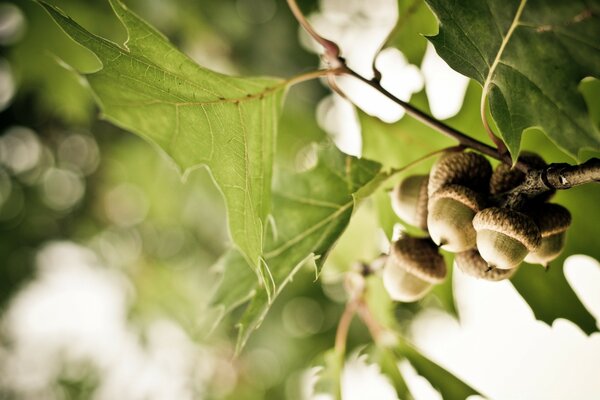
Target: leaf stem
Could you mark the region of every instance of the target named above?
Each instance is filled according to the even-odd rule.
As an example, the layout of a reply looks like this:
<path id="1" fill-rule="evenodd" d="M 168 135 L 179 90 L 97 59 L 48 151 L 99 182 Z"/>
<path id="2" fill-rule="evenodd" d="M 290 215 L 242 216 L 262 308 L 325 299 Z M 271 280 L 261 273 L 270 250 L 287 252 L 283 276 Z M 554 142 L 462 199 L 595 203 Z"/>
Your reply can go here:
<path id="1" fill-rule="evenodd" d="M 299 7 L 296 0 L 287 0 L 288 7 L 298 22 L 312 38 L 320 44 L 324 49 L 324 56 L 326 61 L 334 68 L 339 67 L 340 51 L 339 46 L 334 42 L 323 37 L 317 33 L 308 21 Z"/>
<path id="2" fill-rule="evenodd" d="M 435 156 L 441 153 L 448 152 L 464 150 L 464 146 L 460 145 L 456 146 L 447 147 L 437 150 L 433 151 L 406 164 L 399 168 L 392 168 L 389 173 L 390 176 L 399 173 L 404 172 L 426 160 Z"/>
<path id="3" fill-rule="evenodd" d="M 486 110 L 486 100 L 488 96 L 492 77 L 500 61 L 502 55 L 506 46 L 518 24 L 526 4 L 528 0 L 521 0 L 512 22 L 506 34 L 503 38 L 501 45 L 489 70 L 483 87 L 480 109 L 481 118 L 485 129 L 491 139 L 498 148 L 499 154 L 510 157 L 507 149 L 504 143 L 495 135 L 488 122 Z"/>
<path id="4" fill-rule="evenodd" d="M 307 81 L 320 78 L 338 74 L 342 73 L 342 70 L 338 68 L 339 69 L 323 69 L 309 72 L 300 74 L 287 79 L 284 83 L 288 86 L 291 86 Z"/>
<path id="5" fill-rule="evenodd" d="M 358 306 L 357 312 L 363 322 L 369 331 L 370 334 L 376 344 L 381 345 L 384 340 L 385 332 L 389 332 L 376 320 L 365 301 L 361 301 Z"/>

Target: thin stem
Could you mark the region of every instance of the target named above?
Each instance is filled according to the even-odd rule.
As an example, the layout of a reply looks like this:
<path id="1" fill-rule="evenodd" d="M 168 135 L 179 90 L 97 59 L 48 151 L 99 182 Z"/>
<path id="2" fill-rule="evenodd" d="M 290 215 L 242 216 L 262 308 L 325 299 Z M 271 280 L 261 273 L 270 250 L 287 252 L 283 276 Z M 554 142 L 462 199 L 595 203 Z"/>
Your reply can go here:
<path id="1" fill-rule="evenodd" d="M 332 66 L 337 67 L 340 54 L 340 50 L 337 44 L 323 37 L 317 33 L 308 21 L 299 7 L 296 0 L 286 0 L 289 8 L 298 22 L 314 40 L 318 42 L 324 49 L 324 54 L 327 60 Z"/>
<path id="2" fill-rule="evenodd" d="M 287 86 L 292 86 L 306 81 L 339 74 L 343 71 L 340 69 L 324 69 L 322 70 L 318 70 L 300 74 L 292 77 L 286 80 L 285 82 Z"/>
<path id="3" fill-rule="evenodd" d="M 510 155 L 506 146 L 502 140 L 494 133 L 490 126 L 487 118 L 486 107 L 486 103 L 487 96 L 482 95 L 480 106 L 480 113 L 482 122 L 485 129 L 489 137 L 498 149 L 498 153 L 504 157 L 510 158 Z"/>
<path id="4" fill-rule="evenodd" d="M 465 148 L 460 144 L 459 146 L 454 146 L 448 147 L 433 151 L 421 157 L 406 164 L 399 168 L 394 168 L 389 172 L 390 176 L 399 173 L 404 172 L 417 165 L 441 153 L 455 151 L 459 151 Z"/>
<path id="5" fill-rule="evenodd" d="M 503 54 L 507 44 L 516 28 L 519 24 L 520 19 L 525 7 L 527 0 L 521 0 L 512 22 L 507 32 L 503 37 L 502 43 L 490 68 L 483 86 L 481 102 L 480 103 L 480 109 L 481 117 L 484 127 L 492 141 L 494 142 L 498 149 L 500 155 L 506 156 L 510 159 L 507 149 L 503 142 L 495 135 L 490 126 L 487 119 L 486 106 L 486 102 L 492 82 L 491 81 L 492 78 Z"/>
<path id="6" fill-rule="evenodd" d="M 335 352 L 339 357 L 343 358 L 346 350 L 346 345 L 349 328 L 352 320 L 356 311 L 357 306 L 357 302 L 354 300 L 352 300 L 347 303 L 343 313 L 340 319 L 336 333 L 335 340 Z"/>
<path id="7" fill-rule="evenodd" d="M 466 147 L 471 148 L 491 157 L 508 164 L 512 166 L 512 161 L 509 156 L 502 156 L 496 148 L 479 141 L 451 127 L 436 119 L 406 102 L 398 98 L 381 86 L 379 82 L 375 80 L 369 80 L 348 67 L 344 66 L 344 73 L 357 79 L 370 86 L 404 108 L 407 114 L 425 124 L 445 135 L 456 140 L 462 145 Z M 515 165 L 515 167 L 525 172 L 530 168 L 520 160 Z"/>
<path id="8" fill-rule="evenodd" d="M 367 328 L 375 343 L 380 344 L 384 335 L 387 330 L 379 323 L 373 315 L 365 301 L 361 301 L 359 305 L 357 310 L 358 314 L 363 322 Z"/>

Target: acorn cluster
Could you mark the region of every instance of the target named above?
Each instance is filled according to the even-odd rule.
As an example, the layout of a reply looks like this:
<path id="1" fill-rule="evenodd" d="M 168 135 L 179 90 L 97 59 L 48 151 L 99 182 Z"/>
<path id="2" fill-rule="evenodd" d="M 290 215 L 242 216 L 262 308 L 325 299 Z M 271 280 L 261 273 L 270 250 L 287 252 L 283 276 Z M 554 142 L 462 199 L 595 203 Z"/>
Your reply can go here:
<path id="1" fill-rule="evenodd" d="M 394 187 L 391 195 L 393 209 L 402 220 L 427 232 L 429 237 L 403 236 L 392 244 L 387 262 L 383 270 L 383 282 L 391 297 L 396 300 L 406 302 L 415 301 L 423 297 L 433 285 L 442 281 L 447 273 L 447 267 L 439 248 L 455 254 L 455 263 L 463 272 L 478 278 L 495 281 L 510 278 L 523 261 L 545 266 L 560 255 L 565 243 L 565 233 L 571 222 L 571 216 L 567 208 L 548 202 L 553 193 L 545 192 L 521 205 L 516 209 L 503 206 L 498 200 L 501 194 L 508 192 L 523 183 L 526 177 L 524 173 L 505 164 L 500 164 L 494 171 L 485 156 L 472 152 L 449 152 L 443 154 L 432 167 L 429 175 L 415 175 L 407 177 Z M 542 157 L 528 152 L 520 158 L 532 166 L 540 168 L 546 165 Z"/>

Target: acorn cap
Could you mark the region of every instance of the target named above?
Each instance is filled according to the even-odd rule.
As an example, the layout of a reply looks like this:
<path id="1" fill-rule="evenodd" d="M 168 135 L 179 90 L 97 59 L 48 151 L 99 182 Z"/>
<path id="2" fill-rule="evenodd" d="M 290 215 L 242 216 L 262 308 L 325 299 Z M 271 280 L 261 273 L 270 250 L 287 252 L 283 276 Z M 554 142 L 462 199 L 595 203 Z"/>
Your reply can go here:
<path id="1" fill-rule="evenodd" d="M 431 169 L 428 188 L 428 193 L 430 196 L 442 187 L 446 185 L 457 184 L 465 186 L 482 193 L 487 192 L 489 184 L 489 180 L 492 173 L 492 169 L 488 160 L 483 156 L 477 153 L 471 152 L 449 152 L 440 157 Z"/>
<path id="2" fill-rule="evenodd" d="M 474 249 L 455 254 L 455 261 L 458 268 L 465 273 L 471 276 L 482 279 L 493 281 L 498 281 L 510 278 L 517 269 L 502 269 L 490 267 L 486 261 L 482 258 L 477 249 Z"/>
<path id="3" fill-rule="evenodd" d="M 541 240 L 540 230 L 531 218 L 524 214 L 513 210 L 503 208 L 491 207 L 478 212 L 473 219 L 473 226 L 476 231 L 487 230 L 498 232 L 517 240 L 523 244 L 530 252 L 535 250 L 540 246 Z"/>
<path id="4" fill-rule="evenodd" d="M 545 238 L 556 234 L 565 232 L 569 227 L 572 221 L 571 214 L 566 208 L 558 204 L 548 203 L 544 203 L 539 205 L 538 205 L 527 213 L 534 221 L 540 230 L 542 238 Z"/>
<path id="5" fill-rule="evenodd" d="M 432 283 L 437 283 L 442 281 L 446 277 L 447 271 L 443 256 L 439 252 L 437 246 L 428 238 L 415 238 L 406 236 L 393 243 L 390 251 L 390 255 L 394 262 L 408 272 L 425 281 Z"/>
<path id="6" fill-rule="evenodd" d="M 435 192 L 431 197 L 431 203 L 442 198 L 449 198 L 457 201 L 468 207 L 476 213 L 483 209 L 485 201 L 484 196 L 464 186 L 452 184 L 444 186 Z"/>
<path id="7" fill-rule="evenodd" d="M 392 192 L 392 206 L 395 212 L 401 219 L 410 224 L 425 230 L 427 229 L 427 210 L 428 196 L 427 191 L 429 175 L 413 175 L 405 178 L 395 186 Z"/>

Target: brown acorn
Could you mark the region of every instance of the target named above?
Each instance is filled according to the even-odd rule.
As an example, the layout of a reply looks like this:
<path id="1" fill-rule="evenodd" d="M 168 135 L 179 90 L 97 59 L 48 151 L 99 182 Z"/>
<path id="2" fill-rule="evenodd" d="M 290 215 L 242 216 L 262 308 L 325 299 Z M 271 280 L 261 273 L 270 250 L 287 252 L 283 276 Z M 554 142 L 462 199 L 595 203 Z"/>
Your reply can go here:
<path id="1" fill-rule="evenodd" d="M 413 302 L 422 298 L 431 289 L 432 285 L 441 282 L 446 277 L 447 271 L 444 259 L 433 242 L 428 238 L 417 238 L 405 236 L 392 244 L 388 259 L 383 271 L 383 283 L 392 300 L 404 302 Z"/>
<path id="2" fill-rule="evenodd" d="M 395 186 L 391 194 L 392 202 L 392 207 L 398 217 L 409 224 L 427 230 L 427 207 L 428 197 L 427 193 L 428 181 L 428 175 L 413 175 L 405 178 Z"/>
<path id="3" fill-rule="evenodd" d="M 464 186 L 480 193 L 485 193 L 488 191 L 489 181 L 492 171 L 489 161 L 483 156 L 477 153 L 471 152 L 448 152 L 438 159 L 430 171 L 428 189 L 428 195 L 431 196 L 443 186 L 456 184 Z"/>
<path id="4" fill-rule="evenodd" d="M 433 241 L 444 250 L 455 252 L 463 252 L 476 246 L 476 233 L 472 225 L 472 221 L 476 213 L 484 208 L 484 201 L 483 196 L 468 188 L 460 185 L 445 185 L 434 193 L 429 200 L 427 224 L 429 233 Z"/>
<path id="5" fill-rule="evenodd" d="M 457 253 L 455 256 L 455 262 L 458 268 L 465 273 L 476 278 L 492 281 L 498 281 L 508 279 L 516 272 L 517 268 L 509 269 L 502 269 L 490 267 L 486 261 L 482 258 L 477 249 L 473 249 L 465 252 Z"/>
<path id="6" fill-rule="evenodd" d="M 491 207 L 478 212 L 473 219 L 473 226 L 477 233 L 476 241 L 478 250 L 481 256 L 492 267 L 503 269 L 511 269 L 517 267 L 529 253 L 538 249 L 541 243 L 541 232 L 533 220 L 525 214 L 505 208 Z"/>
<path id="7" fill-rule="evenodd" d="M 563 250 L 565 243 L 566 232 L 572 221 L 570 212 L 564 207 L 557 204 L 545 203 L 537 206 L 528 213 L 532 218 L 540 230 L 542 239 L 539 248 L 526 256 L 525 261 L 529 263 L 540 264 L 546 267 L 549 262 L 557 258 Z"/>

